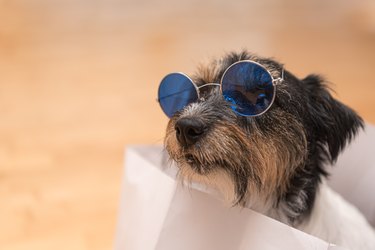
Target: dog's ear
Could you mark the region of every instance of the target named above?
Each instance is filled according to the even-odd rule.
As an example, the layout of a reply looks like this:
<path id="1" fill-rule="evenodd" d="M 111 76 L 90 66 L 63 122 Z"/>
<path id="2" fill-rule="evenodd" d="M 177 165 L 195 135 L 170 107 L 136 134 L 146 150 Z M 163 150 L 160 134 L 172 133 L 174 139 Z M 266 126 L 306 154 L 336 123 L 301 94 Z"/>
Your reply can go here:
<path id="1" fill-rule="evenodd" d="M 312 127 L 311 135 L 317 142 L 325 152 L 323 152 L 330 162 L 334 162 L 341 151 L 346 145 L 355 135 L 360 128 L 363 128 L 363 120 L 350 108 L 332 97 L 327 86 L 324 82 L 323 78 L 317 75 L 310 75 L 302 80 L 310 98 L 308 102 L 308 108 L 311 115 L 310 118 L 310 123 Z"/>

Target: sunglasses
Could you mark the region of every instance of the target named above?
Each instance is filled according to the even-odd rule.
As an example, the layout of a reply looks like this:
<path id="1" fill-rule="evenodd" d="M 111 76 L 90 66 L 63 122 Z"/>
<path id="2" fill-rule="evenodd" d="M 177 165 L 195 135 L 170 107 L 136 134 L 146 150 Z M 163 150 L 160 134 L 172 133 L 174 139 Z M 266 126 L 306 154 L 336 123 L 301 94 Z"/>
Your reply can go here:
<path id="1" fill-rule="evenodd" d="M 210 83 L 198 86 L 186 75 L 182 73 L 173 73 L 169 74 L 163 78 L 159 86 L 158 93 L 158 100 L 164 113 L 170 118 L 176 113 L 188 105 L 197 101 L 200 97 L 200 89 L 206 86 L 219 86 L 224 99 L 229 103 L 233 111 L 242 116 L 258 116 L 266 112 L 272 105 L 275 99 L 276 90 L 276 86 L 284 81 L 284 70 L 282 70 L 281 77 L 274 79 L 269 71 L 263 66 L 256 62 L 248 60 L 243 60 L 230 65 L 225 71 L 222 76 L 220 83 Z"/>

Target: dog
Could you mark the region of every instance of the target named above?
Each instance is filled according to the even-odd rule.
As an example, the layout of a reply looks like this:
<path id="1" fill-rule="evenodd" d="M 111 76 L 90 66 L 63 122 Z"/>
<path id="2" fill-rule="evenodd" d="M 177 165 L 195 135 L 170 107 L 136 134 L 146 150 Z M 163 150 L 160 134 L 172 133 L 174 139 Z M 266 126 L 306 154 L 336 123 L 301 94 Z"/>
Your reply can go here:
<path id="1" fill-rule="evenodd" d="M 327 164 L 335 162 L 339 154 L 363 126 L 363 121 L 352 109 L 332 97 L 325 81 L 321 76 L 312 74 L 302 79 L 298 78 L 273 59 L 260 57 L 246 51 L 227 53 L 221 58 L 199 67 L 196 74 L 192 78 L 182 73 L 171 74 L 164 78 L 159 88 L 159 101 L 163 110 L 170 118 L 167 128 L 164 144 L 171 160 L 178 164 L 178 177 L 186 183 L 199 182 L 219 190 L 226 200 L 235 206 L 247 207 L 329 242 L 350 249 L 375 249 L 375 232 L 358 210 L 344 200 L 326 185 Z"/>

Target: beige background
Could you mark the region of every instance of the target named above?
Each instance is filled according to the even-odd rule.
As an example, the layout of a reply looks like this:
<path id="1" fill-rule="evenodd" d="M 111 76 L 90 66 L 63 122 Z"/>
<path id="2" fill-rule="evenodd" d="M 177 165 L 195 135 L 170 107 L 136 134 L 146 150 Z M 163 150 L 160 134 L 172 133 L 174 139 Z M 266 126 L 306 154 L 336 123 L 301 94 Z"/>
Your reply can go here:
<path id="1" fill-rule="evenodd" d="M 155 100 L 159 80 L 170 71 L 193 72 L 196 64 L 208 58 L 221 55 L 225 52 L 245 48 L 265 56 L 272 56 L 285 63 L 287 69 L 302 77 L 311 72 L 321 73 L 332 82 L 338 98 L 358 111 L 367 121 L 375 123 L 374 75 L 375 67 L 375 1 L 324 0 L 200 1 L 91 0 L 0 0 L 0 249 L 111 249 L 114 236 L 123 161 L 123 151 L 126 144 L 161 144 L 167 120 Z"/>

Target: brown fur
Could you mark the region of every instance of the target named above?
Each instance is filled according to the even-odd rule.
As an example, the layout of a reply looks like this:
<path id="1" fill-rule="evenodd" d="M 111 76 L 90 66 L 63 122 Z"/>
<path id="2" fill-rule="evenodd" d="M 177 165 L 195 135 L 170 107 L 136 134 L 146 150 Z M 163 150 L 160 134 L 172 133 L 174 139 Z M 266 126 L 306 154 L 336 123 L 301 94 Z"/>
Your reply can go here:
<path id="1" fill-rule="evenodd" d="M 236 124 L 222 121 L 217 121 L 201 143 L 197 143 L 193 148 L 186 149 L 180 146 L 176 138 L 174 127 L 176 119 L 171 119 L 168 125 L 165 141 L 166 148 L 172 159 L 176 161 L 181 170 L 179 175 L 186 180 L 207 182 L 203 176 L 207 176 L 210 174 L 220 172 L 233 176 L 246 174 L 249 179 L 246 196 L 241 201 L 245 205 L 252 195 L 257 194 L 265 201 L 275 196 L 275 189 L 281 194 L 287 191 L 290 178 L 296 168 L 300 166 L 307 154 L 306 149 L 307 148 L 305 134 L 301 132 L 296 136 L 297 131 L 303 131 L 302 125 L 290 115 L 280 110 L 273 110 L 273 117 L 278 116 L 268 131 L 259 132 L 254 122 L 250 128 L 251 132 L 245 130 Z M 186 159 L 186 155 L 193 155 L 195 162 L 200 169 L 197 171 L 191 171 L 190 161 Z M 213 178 L 207 178 L 212 185 L 220 187 L 224 185 L 215 185 Z M 229 199 L 233 202 L 238 202 L 239 198 L 234 196 Z M 221 191 L 227 194 L 234 192 L 228 191 Z"/>

